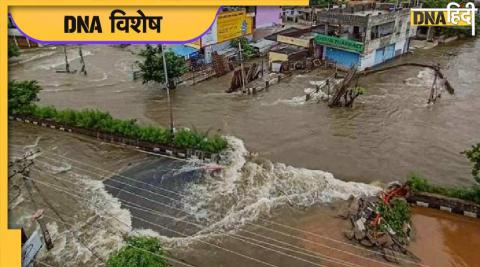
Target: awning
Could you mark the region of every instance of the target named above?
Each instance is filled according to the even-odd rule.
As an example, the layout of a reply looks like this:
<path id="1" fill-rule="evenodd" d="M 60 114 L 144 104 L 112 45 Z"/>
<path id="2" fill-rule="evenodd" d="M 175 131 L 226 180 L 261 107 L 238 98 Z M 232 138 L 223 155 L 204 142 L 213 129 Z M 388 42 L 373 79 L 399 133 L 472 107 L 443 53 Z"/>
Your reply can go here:
<path id="1" fill-rule="evenodd" d="M 175 53 L 176 55 L 188 58 L 196 56 L 198 53 L 198 49 L 191 47 L 183 45 L 175 45 L 170 47 L 169 46 L 169 50 Z"/>

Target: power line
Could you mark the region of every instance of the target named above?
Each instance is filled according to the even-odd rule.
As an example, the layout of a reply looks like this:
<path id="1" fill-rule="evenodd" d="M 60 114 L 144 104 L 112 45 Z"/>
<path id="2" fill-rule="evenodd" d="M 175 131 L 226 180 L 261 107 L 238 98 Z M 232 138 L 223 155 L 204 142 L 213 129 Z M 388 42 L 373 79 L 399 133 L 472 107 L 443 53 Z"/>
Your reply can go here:
<path id="1" fill-rule="evenodd" d="M 180 260 L 161 254 L 154 253 L 152 252 L 141 248 L 130 244 L 125 244 L 128 246 L 156 256 L 162 257 L 170 261 L 182 264 L 183 265 L 191 267 L 195 267 L 195 266 Z M 63 221 L 57 220 L 53 217 L 47 215 L 43 215 L 43 216 L 52 220 L 56 222 L 63 223 L 61 224 L 67 225 L 71 227 L 75 227 L 75 225 L 68 223 L 67 223 Z M 99 229 L 105 229 L 102 227 L 92 225 L 90 226 L 95 227 Z M 67 216 L 67 217 L 71 217 L 72 218 L 71 216 Z"/>
<path id="2" fill-rule="evenodd" d="M 315 242 L 311 240 L 292 235 L 276 230 L 268 228 L 264 226 L 252 223 L 246 222 L 249 224 L 277 233 L 287 236 L 305 241 L 311 243 L 315 245 L 320 246 L 353 256 L 359 257 L 366 260 L 378 263 L 384 265 L 395 266 L 369 258 L 353 253 L 329 246 L 321 243 Z M 150 184 L 135 180 L 131 178 L 122 175 L 118 175 L 134 181 L 140 182 L 150 186 L 164 190 L 178 195 L 183 195 L 173 191 L 160 187 L 157 187 Z M 142 198 L 170 208 L 176 209 L 186 213 L 185 211 L 170 206 L 163 203 L 146 198 L 142 196 L 138 196 Z M 72 159 L 53 153 L 48 154 L 54 154 L 66 159 L 69 159 L 73 161 L 78 162 L 84 165 L 88 165 L 88 164 Z M 104 176 L 97 173 L 74 166 L 72 167 L 92 173 L 99 176 L 104 177 Z M 327 261 L 329 256 L 324 255 L 319 253 L 309 251 L 309 253 L 313 253 L 327 258 Z M 148 192 L 155 194 L 168 198 L 167 196 L 148 190 Z M 95 168 L 103 171 L 118 174 L 116 173 L 93 166 L 91 166 Z M 120 189 L 122 191 L 132 195 L 138 195 L 131 192 Z M 130 185 L 131 184 L 122 183 L 128 186 L 134 187 L 136 186 Z M 352 263 L 346 262 L 342 264 L 352 265 Z M 333 262 L 334 260 L 343 261 L 337 258 L 333 258 Z M 141 190 L 147 190 L 143 188 L 135 187 L 137 188 Z M 282 242 L 275 239 L 272 239 L 280 243 Z M 170 198 L 175 201 L 182 201 Z M 367 250 L 371 252 L 375 252 L 376 251 Z M 112 186 L 106 184 L 105 186 Z M 304 248 L 298 248 L 302 250 Z M 115 181 L 121 183 L 121 182 L 114 180 Z M 114 188 L 118 189 L 119 188 L 113 187 Z M 241 231 L 246 231 L 245 229 Z M 259 234 L 253 233 L 255 235 Z M 46 157 L 44 158 L 51 159 Z"/>
<path id="3" fill-rule="evenodd" d="M 245 255 L 240 253 L 217 245 L 203 240 L 198 240 L 198 241 L 218 248 L 239 256 L 258 262 L 268 266 L 276 267 L 280 267 L 275 265 L 274 265 L 247 255 Z M 42 184 L 49 187 L 53 189 L 83 200 L 90 202 L 90 200 L 70 192 L 64 188 L 53 184 L 41 181 L 36 180 L 38 179 L 32 179 L 34 178 L 24 176 L 25 179 L 33 180 L 37 183 Z M 137 219 L 142 220 L 146 222 L 159 227 L 169 229 L 165 227 L 148 221 L 146 221 L 141 218 L 132 216 L 133 217 Z M 128 224 L 111 215 L 106 215 L 108 216 L 115 219 L 120 222 L 130 227 Z M 182 235 L 185 236 L 183 233 L 177 232 L 177 233 Z M 131 206 L 134 208 L 139 208 Z"/>
<path id="4" fill-rule="evenodd" d="M 240 230 L 250 234 L 285 245 L 299 249 L 305 251 L 309 254 L 307 256 L 318 258 L 328 261 L 342 264 L 346 266 L 360 266 L 343 260 L 325 255 L 317 252 L 312 251 L 293 245 L 287 243 L 273 238 L 266 237 L 254 232 L 246 230 Z M 189 216 L 193 216 L 192 215 L 183 210 L 149 198 L 142 196 L 124 189 L 120 188 L 107 184 L 104 186 L 115 189 L 151 202 L 156 204 L 176 210 L 185 213 Z M 141 205 L 137 204 L 124 200 L 122 201 L 124 205 L 138 210 L 139 208 L 137 206 L 144 208 L 143 211 L 148 211 L 158 212 L 158 211 L 147 208 Z M 188 224 L 194 225 L 199 228 L 207 227 L 199 224 L 185 221 L 178 218 L 161 213 L 157 215 L 167 217 L 173 220 L 180 221 L 184 222 Z M 71 181 L 60 178 L 54 175 L 51 175 L 58 179 L 66 181 L 72 183 Z M 261 227 L 268 230 L 270 229 L 260 225 L 256 225 L 257 227 Z M 293 251 L 293 252 L 305 255 L 305 253 L 297 251 Z M 327 248 L 334 249 L 330 247 L 322 244 L 318 244 Z M 283 247 L 279 248 L 291 251 L 293 250 Z M 44 173 L 48 175 L 45 171 L 37 170 L 38 171 Z M 244 238 L 252 239 L 244 236 L 238 235 Z M 257 239 L 254 240 L 258 242 L 264 242 Z M 295 236 L 289 235 L 291 237 L 296 238 Z M 132 186 L 131 185 L 123 183 L 128 186 Z M 38 160 L 40 162 L 44 162 L 39 160 Z M 278 247 L 276 245 L 271 245 Z M 141 188 L 135 187 L 141 189 Z"/>
<path id="5" fill-rule="evenodd" d="M 123 201 L 123 205 L 134 209 L 143 211 L 154 215 L 158 215 L 169 218 L 173 220 L 180 221 L 184 222 L 188 224 L 194 225 L 201 228 L 205 227 L 199 224 L 186 221 L 160 212 L 128 201 Z M 246 243 L 266 249 L 277 253 L 286 256 L 315 265 L 324 267 L 324 265 L 320 265 L 311 261 L 278 251 L 260 245 L 245 241 L 245 239 L 260 243 L 266 243 L 256 239 L 251 238 L 240 235 L 232 234 L 226 234 L 232 238 L 243 241 Z M 145 220 L 137 216 L 131 216 L 138 220 L 154 225 L 168 231 L 185 236 L 184 234 L 166 227 Z M 165 204 L 154 200 L 152 200 L 119 188 L 113 187 L 122 191 L 142 198 L 164 206 L 171 207 L 171 206 Z M 296 251 L 283 247 L 267 243 L 269 245 L 278 248 L 290 251 L 301 254 L 305 255 L 307 254 L 300 252 Z M 352 266 L 352 264 L 347 264 L 332 260 L 327 260 L 335 263 L 339 263 L 348 266 Z M 217 233 L 223 233 L 218 231 L 217 231 Z M 254 235 L 256 233 L 250 232 Z M 312 255 L 306 255 L 308 256 L 312 257 Z M 39 181 L 35 179 L 37 182 Z M 278 240 L 274 240 L 278 242 Z M 323 259 L 323 257 L 319 257 Z"/>
<path id="6" fill-rule="evenodd" d="M 278 234 L 302 240 L 306 242 L 331 249 L 343 253 L 387 266 L 396 267 L 394 265 L 379 261 L 357 254 L 336 248 L 301 237 L 291 235 L 287 233 L 269 228 L 258 224 L 247 222 L 247 223 Z M 55 155 L 61 158 L 82 164 L 82 165 L 106 172 L 125 179 L 147 185 L 151 187 L 183 197 L 187 197 L 187 196 L 178 192 L 164 188 L 164 187 L 154 185 L 133 179 L 117 172 L 103 169 L 56 153 L 50 152 L 45 152 L 49 154 Z M 365 248 L 325 236 L 293 227 L 283 224 L 261 218 L 258 218 L 259 220 L 276 225 L 281 227 L 310 235 L 354 248 L 380 255 L 384 255 L 380 252 Z M 402 256 L 398 259 L 404 262 L 415 264 L 421 266 L 428 266 L 408 259 Z M 136 187 L 138 189 L 150 192 L 172 200 L 182 202 L 181 200 L 171 198 L 144 188 Z M 105 177 L 105 175 L 99 175 L 98 173 L 75 166 L 71 166 L 73 167 L 101 177 Z M 123 183 L 116 180 L 112 177 L 109 181 L 114 181 L 119 183 Z M 220 214 L 218 212 L 212 211 L 212 213 Z M 135 187 L 129 184 L 124 183 L 124 184 Z M 51 158 L 45 157 L 45 158 L 53 160 Z"/>

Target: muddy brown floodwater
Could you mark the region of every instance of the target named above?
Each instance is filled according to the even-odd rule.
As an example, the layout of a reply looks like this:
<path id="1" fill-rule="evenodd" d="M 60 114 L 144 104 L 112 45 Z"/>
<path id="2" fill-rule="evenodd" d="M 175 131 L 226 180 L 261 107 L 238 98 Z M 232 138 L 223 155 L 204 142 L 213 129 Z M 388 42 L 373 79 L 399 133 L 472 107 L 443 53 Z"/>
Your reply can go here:
<path id="1" fill-rule="evenodd" d="M 180 87 L 173 93 L 175 125 L 223 132 L 242 139 L 250 151 L 258 152 L 269 159 L 299 167 L 329 171 L 342 179 L 369 182 L 373 180 L 389 181 L 403 179 L 412 171 L 419 172 L 438 183 L 447 184 L 471 184 L 470 163 L 459 153 L 478 141 L 480 129 L 480 39 L 457 42 L 427 50 L 417 49 L 412 53 L 393 62 L 405 62 L 439 63 L 457 92 L 453 97 L 444 92 L 436 105 L 426 106 L 433 75 L 428 69 L 406 67 L 365 77 L 359 83 L 369 91 L 366 95 L 360 97 L 353 109 L 330 109 L 324 103 L 314 104 L 303 104 L 294 97 L 301 97 L 305 88 L 313 87 L 312 82 L 321 81 L 325 74 L 316 71 L 306 74 L 294 76 L 272 87 L 268 93 L 262 93 L 254 97 L 229 95 L 224 93 L 232 74 L 203 82 L 192 87 Z M 40 96 L 42 104 L 50 104 L 63 108 L 95 107 L 111 111 L 116 117 L 135 118 L 145 122 L 167 125 L 169 117 L 164 93 L 155 86 L 143 86 L 140 81 L 129 81 L 128 75 L 137 57 L 128 50 L 107 46 L 84 46 L 89 76 L 85 77 L 81 75 L 55 74 L 53 69 L 61 68 L 64 60 L 61 49 L 43 51 L 49 55 L 21 64 L 10 66 L 10 79 L 37 79 L 44 89 Z M 72 68 L 79 68 L 76 49 L 71 48 Z"/>
<path id="2" fill-rule="evenodd" d="M 194 127 L 237 137 L 243 140 L 248 150 L 275 162 L 282 162 L 297 168 L 249 163 L 252 172 L 258 171 L 258 178 L 272 183 L 293 180 L 292 189 L 321 189 L 343 194 L 344 184 L 334 183 L 322 188 L 323 173 L 299 168 L 328 171 L 343 180 L 363 182 L 403 180 L 413 171 L 421 173 L 436 183 L 448 185 L 470 185 L 473 181 L 470 174 L 471 164 L 459 153 L 480 140 L 480 39 L 455 42 L 428 50 L 416 49 L 413 54 L 397 59 L 392 63 L 411 62 L 439 64 L 457 92 L 452 96 L 445 91 L 435 105 L 426 105 L 434 75 L 427 69 L 406 67 L 361 78 L 359 84 L 369 92 L 359 98 L 352 109 L 330 109 L 323 103 L 307 103 L 303 102 L 304 90 L 323 80 L 329 72 L 317 70 L 304 74 L 297 74 L 255 96 L 242 96 L 224 93 L 232 74 L 202 82 L 194 86 L 181 86 L 173 92 L 174 114 L 177 127 Z M 140 120 L 145 123 L 168 125 L 168 115 L 165 94 L 156 85 L 144 85 L 139 81 L 130 81 L 128 77 L 133 65 L 138 58 L 132 51 L 138 51 L 139 47 L 131 46 L 126 48 L 99 46 L 83 46 L 88 76 L 73 74 L 57 74 L 54 70 L 62 68 L 64 61 L 62 49 L 50 47 L 26 53 L 9 67 L 10 79 L 37 80 L 44 89 L 40 94 L 41 104 L 65 108 L 99 108 L 110 112 L 117 117 Z M 418 234 L 411 247 L 427 266 L 478 266 L 480 259 L 478 252 L 480 227 L 478 221 L 430 210 L 414 209 L 413 221 Z M 275 209 L 274 221 L 340 240 L 342 224 L 335 218 L 335 207 L 315 205 L 304 211 L 294 211 L 285 205 Z M 9 134 L 29 139 L 28 145 L 34 141 L 37 135 L 60 141 L 50 144 L 50 150 L 65 150 L 84 161 L 96 166 L 115 163 L 103 160 L 110 152 L 111 147 L 97 146 L 95 142 L 85 147 L 85 143 L 59 137 L 60 133 L 13 125 Z M 178 250 L 178 256 L 200 266 L 232 266 L 232 261 L 241 266 L 254 266 L 251 261 L 196 244 L 185 251 Z M 219 197 L 217 206 L 240 203 L 247 197 L 256 201 L 274 198 L 281 194 L 274 190 L 283 184 L 264 184 L 250 183 L 246 174 L 244 179 L 251 188 L 240 190 L 235 176 L 230 185 L 244 195 L 233 196 L 226 194 L 224 201 Z M 214 241 L 233 250 L 244 251 L 250 255 L 281 266 L 312 266 L 307 262 L 268 253 L 261 249 L 226 238 Z M 380 257 L 373 256 L 374 261 L 347 254 L 342 256 L 340 252 L 285 238 L 284 241 L 362 266 L 381 266 L 386 264 Z M 75 47 L 68 47 L 72 69 L 79 68 L 78 56 Z M 130 157 L 139 159 L 137 155 L 125 155 L 115 154 L 123 164 L 117 169 L 125 169 Z M 359 254 L 356 250 L 334 242 L 328 245 Z M 307 239 L 315 239 L 314 235 L 301 235 Z M 258 199 L 251 195 L 252 191 L 259 194 Z M 337 266 L 323 261 L 326 266 Z M 306 260 L 316 260 L 309 255 Z M 97 153 L 93 158 L 88 153 Z M 145 169 L 145 176 L 151 175 Z"/>
<path id="3" fill-rule="evenodd" d="M 478 266 L 480 262 L 480 256 L 478 252 L 480 245 L 480 220 L 454 215 L 440 211 L 422 208 L 414 208 L 412 220 L 416 231 L 415 233 L 416 237 L 410 248 L 415 254 L 421 258 L 423 263 L 430 266 L 443 267 L 455 267 Z"/>

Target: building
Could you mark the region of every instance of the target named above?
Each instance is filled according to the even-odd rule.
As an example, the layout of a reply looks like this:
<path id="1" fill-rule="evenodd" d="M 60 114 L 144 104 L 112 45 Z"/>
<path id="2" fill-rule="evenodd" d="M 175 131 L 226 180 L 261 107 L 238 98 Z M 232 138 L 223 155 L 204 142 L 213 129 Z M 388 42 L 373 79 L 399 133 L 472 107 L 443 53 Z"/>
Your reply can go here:
<path id="1" fill-rule="evenodd" d="M 323 33 L 323 27 L 310 27 L 305 29 L 295 28 L 289 28 L 276 33 L 269 36 L 265 39 L 274 38 L 278 42 L 277 46 L 269 52 L 269 61 L 270 65 L 273 61 L 290 61 L 294 59 L 296 60 L 300 59 L 297 55 L 302 55 L 305 57 L 320 58 L 320 54 L 315 51 L 315 47 L 314 40 L 317 35 L 319 31 Z"/>
<path id="2" fill-rule="evenodd" d="M 195 48 L 200 51 L 204 58 L 204 63 L 211 63 L 213 58 L 213 53 L 228 50 L 230 47 L 231 40 L 241 37 L 252 38 L 254 17 L 249 13 L 247 13 L 246 9 L 236 8 L 238 9 L 230 9 L 222 11 L 216 18 L 209 31 L 194 42 L 185 45 Z"/>
<path id="3" fill-rule="evenodd" d="M 347 68 L 356 67 L 359 71 L 382 63 L 397 56 L 407 53 L 409 50 L 410 39 L 414 37 L 416 33 L 416 27 L 410 27 L 410 7 L 406 4 L 402 6 L 397 6 L 394 4 L 383 4 L 372 2 L 368 2 L 363 4 L 357 4 L 341 8 L 328 9 L 317 11 L 316 18 L 316 23 L 324 27 L 323 33 L 318 34 L 315 38 L 315 42 L 316 50 L 320 51 L 322 59 L 336 63 L 341 67 Z"/>
<path id="4" fill-rule="evenodd" d="M 255 20 L 254 29 L 258 29 L 268 27 L 270 27 L 283 24 L 282 23 L 282 8 L 279 6 L 256 6 L 254 16 Z"/>

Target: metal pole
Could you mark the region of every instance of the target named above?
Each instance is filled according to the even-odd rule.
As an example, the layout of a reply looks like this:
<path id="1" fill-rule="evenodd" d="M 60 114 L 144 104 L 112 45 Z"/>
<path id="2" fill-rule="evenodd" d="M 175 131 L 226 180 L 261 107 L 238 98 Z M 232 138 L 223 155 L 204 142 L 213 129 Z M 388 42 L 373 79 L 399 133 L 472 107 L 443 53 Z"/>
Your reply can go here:
<path id="1" fill-rule="evenodd" d="M 262 79 L 264 76 L 264 59 L 262 54 L 261 62 L 262 66 L 261 71 L 262 75 Z"/>
<path id="2" fill-rule="evenodd" d="M 70 70 L 68 61 L 67 54 L 66 46 L 64 46 L 64 54 L 65 58 L 66 72 L 68 72 L 69 74 Z"/>
<path id="3" fill-rule="evenodd" d="M 80 60 L 82 65 L 82 69 L 81 67 L 80 73 L 84 73 L 84 75 L 87 75 L 86 67 L 81 46 L 79 46 L 79 52 Z"/>
<path id="4" fill-rule="evenodd" d="M 172 134 L 174 134 L 174 128 L 173 113 L 170 95 L 169 83 L 168 78 L 167 67 L 165 55 L 165 50 L 163 45 L 161 45 L 163 62 L 164 74 L 166 88 L 167 94 L 167 99 L 170 116 L 170 129 Z"/>
<path id="5" fill-rule="evenodd" d="M 245 83 L 243 63 L 242 49 L 241 44 L 241 40 L 239 40 L 239 49 L 240 63 L 241 67 L 242 83 L 242 91 L 245 91 Z"/>

